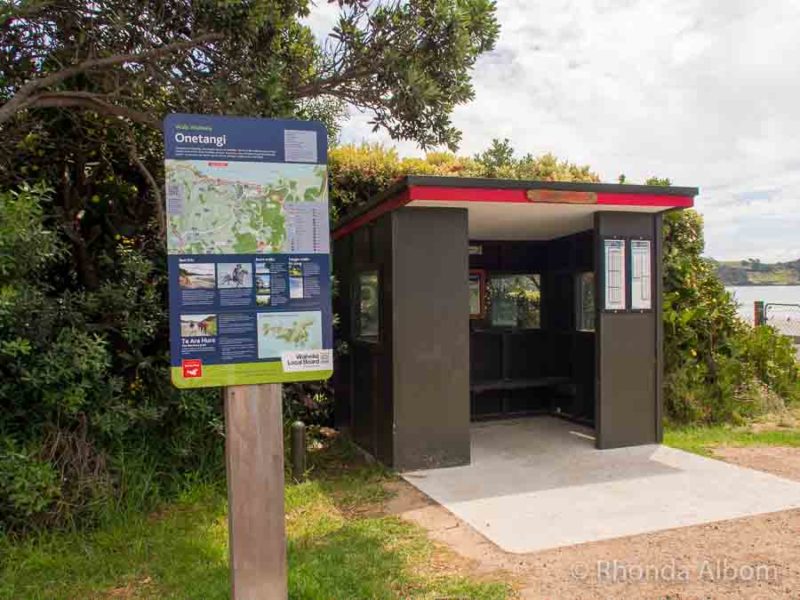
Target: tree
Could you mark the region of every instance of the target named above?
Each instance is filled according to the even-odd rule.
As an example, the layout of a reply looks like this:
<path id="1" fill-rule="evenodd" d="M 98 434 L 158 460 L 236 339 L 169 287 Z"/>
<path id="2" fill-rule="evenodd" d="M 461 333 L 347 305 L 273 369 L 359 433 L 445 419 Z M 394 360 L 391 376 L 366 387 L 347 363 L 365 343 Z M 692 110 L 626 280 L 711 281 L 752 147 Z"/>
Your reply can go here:
<path id="1" fill-rule="evenodd" d="M 664 218 L 664 300 L 663 304 L 665 373 L 664 394 L 667 418 L 683 422 L 728 422 L 780 408 L 800 398 L 800 384 L 798 366 L 789 340 L 768 327 L 748 327 L 738 315 L 736 303 L 720 277 L 720 265 L 703 256 L 705 246 L 702 216 L 692 209 L 667 213 Z M 671 179 L 654 176 L 646 180 L 647 185 L 670 187 Z M 747 276 L 736 269 L 736 276 Z"/>
<path id="2" fill-rule="evenodd" d="M 515 151 L 507 138 L 502 140 L 495 138 L 487 150 L 476 155 L 474 159 L 483 169 L 485 177 L 553 181 L 586 181 L 595 182 L 599 181 L 599 177 L 586 165 L 581 166 L 559 159 L 550 152 L 536 157 L 529 153 L 520 158 L 517 157 Z"/>
<path id="3" fill-rule="evenodd" d="M 515 162 L 514 151 L 508 138 L 501 140 L 495 137 L 491 143 L 490 147 L 485 151 L 475 155 L 475 160 L 480 163 L 486 168 L 487 176 L 492 177 L 496 177 L 499 170 L 503 167 L 513 167 Z"/>
<path id="4" fill-rule="evenodd" d="M 736 302 L 720 279 L 718 266 L 713 260 L 703 257 L 704 247 L 703 218 L 695 210 L 669 212 L 664 218 L 664 302 L 663 306 L 665 373 L 664 397 L 668 419 L 684 422 L 730 422 L 777 409 L 800 398 L 800 372 L 790 340 L 769 327 L 750 327 L 738 316 Z M 669 179 L 649 178 L 648 185 L 669 185 Z M 736 269 L 736 276 L 747 276 Z"/>
<path id="5" fill-rule="evenodd" d="M 339 0 L 341 15 L 327 42 L 319 43 L 301 20 L 309 12 L 309 0 L 155 1 L 144 2 L 65 0 L 5 3 L 0 31 L 0 130 L 5 142 L 0 149 L 0 187 L 12 188 L 28 181 L 44 181 L 55 189 L 53 213 L 68 238 L 78 283 L 95 290 L 101 283 L 96 257 L 112 249 L 119 237 L 144 236 L 150 244 L 163 244 L 162 151 L 160 123 L 165 113 L 178 112 L 310 118 L 321 118 L 335 134 L 348 104 L 372 113 L 374 126 L 386 128 L 394 137 L 414 140 L 423 145 L 456 145 L 460 134 L 451 126 L 450 111 L 473 96 L 469 73 L 478 55 L 492 48 L 499 30 L 490 0 L 421 0 L 373 5 L 355 0 Z"/>
<path id="6" fill-rule="evenodd" d="M 45 1 L 6 3 L 0 29 L 1 125 L 23 110 L 42 108 L 81 109 L 158 129 L 164 113 L 176 111 L 278 116 L 318 111 L 318 102 L 339 101 L 373 112 L 376 127 L 386 127 L 394 137 L 418 141 L 422 145 L 455 145 L 460 135 L 450 124 L 450 111 L 473 96 L 469 73 L 478 55 L 492 49 L 499 30 L 491 0 L 439 0 L 395 1 L 374 6 L 358 0 L 337 0 L 344 10 L 327 43 L 317 44 L 310 30 L 299 20 L 310 12 L 308 0 L 244 0 L 227 2 L 175 0 L 139 2 L 67 0 L 55 3 Z"/>
<path id="7" fill-rule="evenodd" d="M 661 178 L 654 176 L 652 176 L 645 181 L 645 185 L 656 186 L 669 187 L 672 185 L 670 178 Z"/>

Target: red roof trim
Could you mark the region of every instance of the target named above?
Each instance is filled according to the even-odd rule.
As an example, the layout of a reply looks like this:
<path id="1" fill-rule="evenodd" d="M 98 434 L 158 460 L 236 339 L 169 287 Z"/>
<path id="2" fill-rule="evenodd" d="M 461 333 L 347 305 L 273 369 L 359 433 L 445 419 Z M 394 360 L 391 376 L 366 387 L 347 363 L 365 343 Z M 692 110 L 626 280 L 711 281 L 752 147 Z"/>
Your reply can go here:
<path id="1" fill-rule="evenodd" d="M 526 191 L 521 189 L 480 188 L 437 187 L 427 186 L 413 186 L 409 188 L 411 200 L 453 201 L 462 202 L 524 203 L 529 203 L 526 197 Z"/>
<path id="2" fill-rule="evenodd" d="M 411 186 L 410 191 L 410 200 L 470 202 L 515 203 L 531 203 L 527 196 L 527 190 L 519 189 L 462 188 L 448 187 Z M 604 205 L 633 206 L 660 207 L 678 207 L 683 208 L 693 206 L 693 198 L 689 197 L 669 195 L 609 193 L 599 192 L 597 196 L 597 204 Z"/>
<path id="3" fill-rule="evenodd" d="M 527 189 L 421 186 L 408 186 L 396 196 L 389 198 L 333 232 L 333 239 L 338 239 L 349 234 L 371 221 L 386 213 L 401 207 L 415 200 L 464 202 L 513 203 L 533 204 L 527 197 Z M 675 208 L 691 208 L 694 204 L 694 197 L 673 195 L 597 192 L 597 205 L 612 206 L 633 206 Z"/>
<path id="4" fill-rule="evenodd" d="M 335 240 L 345 236 L 360 228 L 366 224 L 386 213 L 396 209 L 410 202 L 410 198 L 409 189 L 405 189 L 398 195 L 387 199 L 368 211 L 337 229 L 332 234 L 332 238 Z"/>

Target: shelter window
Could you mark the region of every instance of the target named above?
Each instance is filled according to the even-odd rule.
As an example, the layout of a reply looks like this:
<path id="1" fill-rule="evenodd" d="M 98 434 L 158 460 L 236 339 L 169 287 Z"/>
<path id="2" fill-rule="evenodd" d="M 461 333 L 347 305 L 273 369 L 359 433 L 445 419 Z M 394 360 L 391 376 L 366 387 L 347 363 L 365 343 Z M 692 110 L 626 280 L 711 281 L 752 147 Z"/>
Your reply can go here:
<path id="1" fill-rule="evenodd" d="M 477 269 L 472 269 L 469 273 L 469 297 L 470 319 L 483 319 L 485 315 L 486 289 L 486 275 L 485 271 Z"/>
<path id="2" fill-rule="evenodd" d="M 576 296 L 577 302 L 576 313 L 577 329 L 580 331 L 595 331 L 595 295 L 594 272 L 587 272 L 578 274 L 577 281 L 577 292 Z"/>
<path id="3" fill-rule="evenodd" d="M 489 280 L 488 289 L 488 300 L 491 325 L 497 327 L 506 327 L 524 329 L 538 329 L 541 325 L 540 312 L 541 302 L 540 279 L 539 274 L 511 275 L 492 275 Z"/>
<path id="4" fill-rule="evenodd" d="M 355 320 L 357 338 L 370 341 L 378 341 L 380 329 L 380 282 L 378 270 L 364 271 L 358 275 L 358 283 L 356 291 L 357 296 L 355 305 L 357 312 Z"/>

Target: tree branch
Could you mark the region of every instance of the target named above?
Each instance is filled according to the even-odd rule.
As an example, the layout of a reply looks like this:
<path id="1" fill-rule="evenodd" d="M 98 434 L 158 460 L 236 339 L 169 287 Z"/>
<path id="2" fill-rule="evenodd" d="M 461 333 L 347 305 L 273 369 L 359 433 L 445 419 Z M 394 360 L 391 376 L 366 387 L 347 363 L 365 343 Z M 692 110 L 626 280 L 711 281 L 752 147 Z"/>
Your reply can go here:
<path id="1" fill-rule="evenodd" d="M 129 131 L 129 155 L 132 162 L 140 172 L 146 181 L 152 193 L 157 224 L 157 231 L 159 239 L 164 244 L 166 240 L 166 219 L 163 198 L 160 187 L 155 178 L 139 156 L 137 146 L 132 134 Z"/>
<path id="2" fill-rule="evenodd" d="M 13 97 L 0 107 L 0 125 L 6 121 L 17 112 L 35 103 L 37 98 L 36 93 L 40 90 L 62 82 L 70 78 L 90 70 L 101 69 L 126 63 L 140 63 L 157 60 L 174 53 L 190 49 L 208 42 L 222 39 L 225 35 L 221 33 L 207 33 L 192 39 L 180 41 L 139 53 L 115 55 L 102 58 L 90 59 L 43 77 L 31 79 L 17 90 Z"/>
<path id="3" fill-rule="evenodd" d="M 372 72 L 371 66 L 367 65 L 368 66 L 354 67 L 339 73 L 323 79 L 318 79 L 308 84 L 299 87 L 292 93 L 292 97 L 296 99 L 315 97 L 320 95 L 329 94 L 334 95 L 337 88 L 346 83 L 356 80 L 360 77 L 368 75 Z"/>
<path id="4" fill-rule="evenodd" d="M 27 103 L 27 108 L 77 108 L 94 111 L 101 114 L 125 118 L 131 121 L 145 125 L 160 131 L 162 125 L 159 120 L 148 114 L 123 106 L 112 104 L 104 100 L 102 96 L 88 92 L 70 91 L 52 92 L 38 94 Z"/>

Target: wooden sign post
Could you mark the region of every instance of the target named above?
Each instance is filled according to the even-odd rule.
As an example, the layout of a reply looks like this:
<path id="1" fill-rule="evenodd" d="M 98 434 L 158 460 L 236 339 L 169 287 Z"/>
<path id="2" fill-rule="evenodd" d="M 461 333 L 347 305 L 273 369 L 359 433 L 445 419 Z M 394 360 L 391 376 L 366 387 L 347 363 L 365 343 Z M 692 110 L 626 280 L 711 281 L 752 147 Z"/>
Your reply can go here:
<path id="1" fill-rule="evenodd" d="M 283 600 L 287 598 L 287 577 L 284 502 L 284 467 L 281 384 L 228 386 L 224 390 L 226 440 L 226 460 L 229 507 L 228 511 L 232 596 L 234 600 Z"/>

